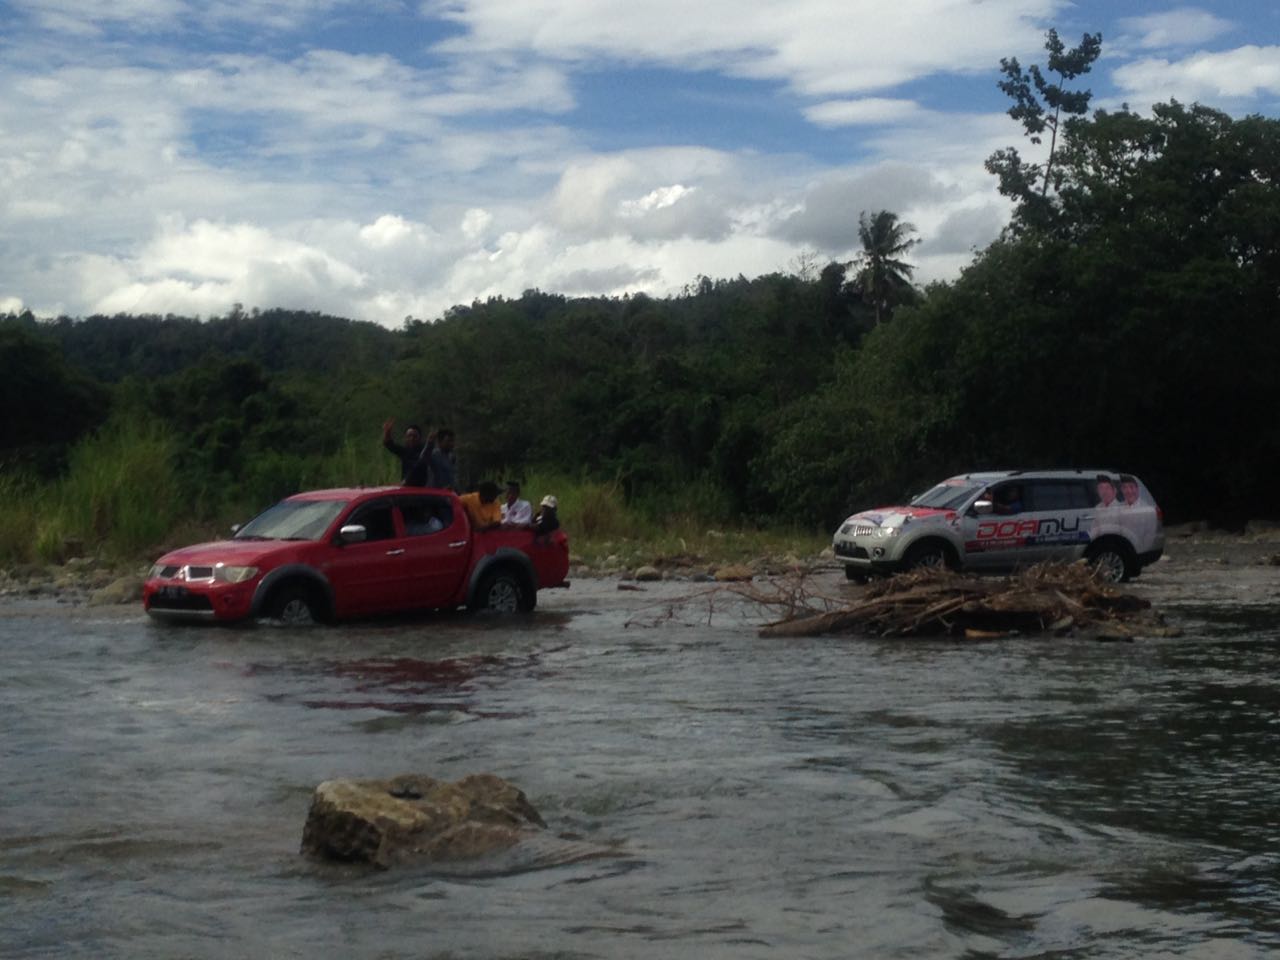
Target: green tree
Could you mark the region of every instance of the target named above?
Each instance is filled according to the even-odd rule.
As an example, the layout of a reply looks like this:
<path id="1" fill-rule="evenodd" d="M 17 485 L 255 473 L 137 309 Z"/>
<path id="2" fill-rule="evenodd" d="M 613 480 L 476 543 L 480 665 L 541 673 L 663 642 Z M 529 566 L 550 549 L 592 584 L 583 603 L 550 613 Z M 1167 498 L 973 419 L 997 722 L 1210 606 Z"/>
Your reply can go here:
<path id="1" fill-rule="evenodd" d="M 60 469 L 67 445 L 102 423 L 107 414 L 110 396 L 102 386 L 67 363 L 57 343 L 35 326 L 34 318 L 27 314 L 22 317 L 0 317 L 0 369 L 5 373 L 0 379 L 0 408 L 6 412 L 0 419 L 0 468 L 9 465 L 33 466 L 40 474 L 48 474 Z"/>
<path id="2" fill-rule="evenodd" d="M 1005 78 L 996 85 L 1015 102 L 1007 113 L 1022 124 L 1032 144 L 1039 145 L 1046 130 L 1051 134 L 1048 155 L 1043 165 L 1024 161 L 1014 147 L 997 150 L 986 162 L 986 169 L 999 177 L 1001 193 L 1019 202 L 1018 219 L 1027 224 L 1044 224 L 1051 218 L 1053 209 L 1048 188 L 1059 189 L 1063 178 L 1053 167 L 1060 133 L 1075 119 L 1086 114 L 1092 91 L 1066 89 L 1066 83 L 1090 71 L 1101 50 L 1102 34 L 1084 34 L 1078 47 L 1067 50 L 1055 29 L 1049 29 L 1046 40 L 1047 70 L 1058 77 L 1058 82 L 1050 82 L 1035 63 L 1024 71 L 1017 58 L 1001 58 L 1001 71 Z"/>
<path id="3" fill-rule="evenodd" d="M 915 229 L 914 225 L 899 220 L 897 215 L 882 209 L 869 217 L 864 210 L 859 216 L 859 234 L 863 249 L 854 261 L 858 271 L 857 279 L 863 298 L 873 307 L 876 326 L 891 315 L 895 306 L 913 299 L 914 291 L 910 279 L 915 268 L 901 258 L 920 241 L 909 236 Z"/>

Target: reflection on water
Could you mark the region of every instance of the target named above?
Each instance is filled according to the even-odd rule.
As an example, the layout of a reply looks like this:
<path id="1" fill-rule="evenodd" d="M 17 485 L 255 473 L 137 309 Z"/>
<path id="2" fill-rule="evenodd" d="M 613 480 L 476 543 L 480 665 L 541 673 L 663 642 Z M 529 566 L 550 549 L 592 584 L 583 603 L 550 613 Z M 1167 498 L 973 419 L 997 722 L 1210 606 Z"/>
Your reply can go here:
<path id="1" fill-rule="evenodd" d="M 1018 640 L 977 645 L 756 637 L 739 612 L 707 624 L 626 625 L 633 612 L 606 585 L 552 597 L 531 618 L 439 617 L 309 629 L 191 630 L 146 623 L 141 617 L 89 619 L 55 613 L 0 613 L 0 752 L 7 781 L 0 795 L 0 955 L 124 957 L 360 956 L 395 957 L 1262 957 L 1280 943 L 1280 807 L 1280 619 L 1275 608 L 1180 608 L 1181 638 L 1119 645 Z M 491 770 L 521 785 L 555 833 L 619 849 L 616 857 L 562 865 L 534 845 L 503 863 L 382 873 L 304 861 L 297 852 L 312 787 L 322 779 L 420 772 L 446 779 Z"/>

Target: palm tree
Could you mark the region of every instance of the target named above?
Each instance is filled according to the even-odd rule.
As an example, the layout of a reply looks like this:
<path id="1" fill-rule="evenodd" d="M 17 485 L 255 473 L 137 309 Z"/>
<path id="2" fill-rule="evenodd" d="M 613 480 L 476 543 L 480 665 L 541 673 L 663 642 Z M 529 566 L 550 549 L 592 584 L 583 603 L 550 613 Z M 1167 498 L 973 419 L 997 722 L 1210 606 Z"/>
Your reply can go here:
<path id="1" fill-rule="evenodd" d="M 921 241 L 908 235 L 916 231 L 912 224 L 899 221 L 897 215 L 889 211 L 881 210 L 868 217 L 864 210 L 859 216 L 859 234 L 864 250 L 854 259 L 858 267 L 858 280 L 864 300 L 874 306 L 876 326 L 892 308 L 910 297 L 912 291 L 911 276 L 915 268 L 900 258 Z"/>

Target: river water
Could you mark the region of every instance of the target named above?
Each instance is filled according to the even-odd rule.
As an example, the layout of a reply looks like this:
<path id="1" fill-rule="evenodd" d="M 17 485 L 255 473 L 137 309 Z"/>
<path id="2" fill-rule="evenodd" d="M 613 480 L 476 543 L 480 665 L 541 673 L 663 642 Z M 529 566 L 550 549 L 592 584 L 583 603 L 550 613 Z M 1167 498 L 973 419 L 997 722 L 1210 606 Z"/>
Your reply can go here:
<path id="1" fill-rule="evenodd" d="M 1280 944 L 1280 599 L 1268 580 L 1250 596 L 1208 600 L 1171 593 L 1169 614 L 1184 636 L 1127 643 L 1017 639 L 977 643 L 756 637 L 757 614 L 725 602 L 664 617 L 659 602 L 691 587 L 660 583 L 641 593 L 601 580 L 546 594 L 531 618 L 444 616 L 310 629 L 173 627 L 150 623 L 138 612 L 14 604 L 0 610 L 0 956 L 15 957 L 719 958 L 1263 957 Z M 529 864 L 383 871 L 310 862 L 297 852 L 312 790 L 323 779 L 419 772 L 445 779 L 491 771 L 520 785 L 553 831 L 618 848 L 615 856 L 556 866 Z"/>

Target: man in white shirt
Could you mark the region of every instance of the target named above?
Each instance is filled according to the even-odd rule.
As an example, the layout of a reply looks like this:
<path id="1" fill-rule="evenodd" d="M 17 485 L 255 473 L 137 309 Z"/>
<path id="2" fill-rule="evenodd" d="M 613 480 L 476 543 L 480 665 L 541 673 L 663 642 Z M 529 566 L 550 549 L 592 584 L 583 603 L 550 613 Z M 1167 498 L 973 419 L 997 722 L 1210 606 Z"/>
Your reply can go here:
<path id="1" fill-rule="evenodd" d="M 501 505 L 502 524 L 503 528 L 529 528 L 532 523 L 532 508 L 530 502 L 520 498 L 520 485 L 517 481 L 509 480 L 506 485 L 506 499 Z"/>

